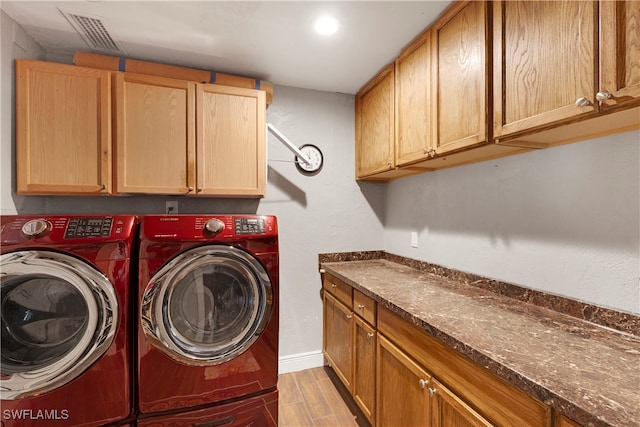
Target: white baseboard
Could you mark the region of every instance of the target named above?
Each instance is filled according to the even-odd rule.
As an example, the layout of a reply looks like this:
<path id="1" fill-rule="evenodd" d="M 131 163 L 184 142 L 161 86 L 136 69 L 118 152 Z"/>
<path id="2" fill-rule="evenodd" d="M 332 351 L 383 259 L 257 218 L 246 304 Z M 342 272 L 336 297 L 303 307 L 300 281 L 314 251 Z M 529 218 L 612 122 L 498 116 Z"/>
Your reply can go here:
<path id="1" fill-rule="evenodd" d="M 312 352 L 302 353 L 280 357 L 279 359 L 278 366 L 279 374 L 298 371 L 311 368 L 320 367 L 324 365 L 324 357 L 322 351 L 316 351 Z"/>

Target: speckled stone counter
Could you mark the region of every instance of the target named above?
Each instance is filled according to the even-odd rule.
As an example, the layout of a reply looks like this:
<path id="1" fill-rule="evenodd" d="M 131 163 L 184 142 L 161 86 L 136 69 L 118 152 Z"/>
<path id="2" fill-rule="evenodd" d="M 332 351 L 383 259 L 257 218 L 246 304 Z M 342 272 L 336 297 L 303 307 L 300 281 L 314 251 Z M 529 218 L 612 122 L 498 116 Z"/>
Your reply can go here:
<path id="1" fill-rule="evenodd" d="M 474 361 L 574 420 L 586 426 L 640 426 L 640 336 L 603 326 L 483 287 L 470 285 L 467 280 L 453 277 L 449 270 L 438 275 L 399 262 L 383 253 L 377 252 L 368 256 L 320 256 L 321 268 L 352 286 Z M 637 333 L 638 316 L 620 313 L 624 328 Z"/>

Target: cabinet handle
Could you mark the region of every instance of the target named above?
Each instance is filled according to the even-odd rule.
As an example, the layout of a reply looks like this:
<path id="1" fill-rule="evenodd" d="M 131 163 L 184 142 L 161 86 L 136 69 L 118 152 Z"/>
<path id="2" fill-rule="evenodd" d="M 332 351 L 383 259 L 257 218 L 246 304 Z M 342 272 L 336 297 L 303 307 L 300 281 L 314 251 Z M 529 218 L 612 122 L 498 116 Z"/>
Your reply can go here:
<path id="1" fill-rule="evenodd" d="M 373 333 L 369 333 L 368 331 L 367 336 L 369 338 L 373 338 L 374 334 Z"/>
<path id="2" fill-rule="evenodd" d="M 611 99 L 612 97 L 611 93 L 605 90 L 603 91 L 601 91 L 597 92 L 596 96 L 596 100 L 600 102 L 602 102 Z"/>
<path id="3" fill-rule="evenodd" d="M 429 395 L 432 397 L 437 393 L 437 389 L 433 388 L 428 388 Z"/>
<path id="4" fill-rule="evenodd" d="M 337 288 L 337 285 L 332 283 L 331 286 L 333 289 Z"/>
<path id="5" fill-rule="evenodd" d="M 422 389 L 426 388 L 429 383 L 429 380 L 420 379 L 419 381 L 419 385 Z"/>
<path id="6" fill-rule="evenodd" d="M 203 187 L 198 187 L 197 190 L 197 192 L 202 192 L 203 191 Z"/>
<path id="7" fill-rule="evenodd" d="M 591 105 L 592 105 L 590 100 L 585 97 L 581 97 L 576 100 L 575 105 L 578 107 L 585 107 Z"/>
<path id="8" fill-rule="evenodd" d="M 106 185 L 104 184 L 103 183 L 100 187 L 100 190 L 98 191 L 102 191 L 106 189 Z"/>
<path id="9" fill-rule="evenodd" d="M 351 319 L 352 317 L 352 315 L 348 314 L 344 317 L 347 319 Z"/>
<path id="10" fill-rule="evenodd" d="M 192 192 L 194 189 L 194 187 L 190 186 L 186 189 L 188 189 L 188 192 Z"/>
<path id="11" fill-rule="evenodd" d="M 360 310 L 364 310 L 365 306 L 361 304 L 358 304 L 358 309 Z"/>

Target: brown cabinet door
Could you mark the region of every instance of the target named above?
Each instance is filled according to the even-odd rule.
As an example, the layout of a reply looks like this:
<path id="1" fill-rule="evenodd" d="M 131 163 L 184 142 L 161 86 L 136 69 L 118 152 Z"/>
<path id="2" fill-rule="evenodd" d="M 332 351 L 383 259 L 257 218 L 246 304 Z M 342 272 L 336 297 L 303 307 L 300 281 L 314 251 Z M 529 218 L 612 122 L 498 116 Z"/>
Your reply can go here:
<path id="1" fill-rule="evenodd" d="M 488 83 L 490 62 L 488 42 L 490 38 L 488 34 L 488 4 L 483 1 L 473 1 L 466 3 L 461 3 L 445 15 L 433 28 L 433 42 L 434 72 L 433 85 L 435 122 L 433 139 L 436 143 L 436 155 L 487 143 L 489 136 L 487 118 L 489 103 Z"/>
<path id="2" fill-rule="evenodd" d="M 16 153 L 17 193 L 22 194 L 99 194 L 111 192 L 111 74 L 107 71 L 54 63 L 26 60 L 16 60 Z"/>
<path id="3" fill-rule="evenodd" d="M 600 84 L 599 91 L 603 101 L 599 103 L 603 110 L 631 105 L 638 105 L 640 101 L 640 1 L 608 1 L 600 1 Z"/>
<path id="4" fill-rule="evenodd" d="M 375 406 L 375 395 L 376 389 L 375 385 L 376 355 L 376 331 L 363 320 L 359 317 L 355 315 L 354 356 L 353 354 L 355 364 L 354 373 L 353 395 L 354 399 L 372 425 L 374 424 Z"/>
<path id="5" fill-rule="evenodd" d="M 394 165 L 394 154 L 393 150 L 395 129 L 394 120 L 394 64 L 390 64 L 360 91 L 356 97 L 356 177 L 360 178 L 393 169 Z"/>
<path id="6" fill-rule="evenodd" d="M 388 426 L 423 427 L 430 425 L 430 415 L 429 398 L 427 392 L 430 377 L 428 373 L 394 345 L 382 336 L 378 334 L 377 345 L 377 386 L 376 427 Z"/>
<path id="7" fill-rule="evenodd" d="M 266 184 L 266 100 L 264 91 L 229 87 L 211 84 L 197 84 L 197 179 L 196 194 L 205 195 L 259 197 L 265 196 Z"/>
<path id="8" fill-rule="evenodd" d="M 597 33 L 598 2 L 594 1 L 497 1 L 493 3 L 494 107 L 494 136 L 498 137 L 531 130 L 571 120 L 581 115 L 595 111 L 595 95 L 597 91 Z M 576 101 L 583 98 L 585 105 L 581 107 L 576 105 Z"/>
<path id="9" fill-rule="evenodd" d="M 182 194 L 193 193 L 195 182 L 195 90 L 194 83 L 180 80 L 126 73 L 119 73 L 115 75 L 116 135 L 116 191 L 120 193 Z"/>
<path id="10" fill-rule="evenodd" d="M 458 397 L 433 378 L 429 386 L 429 393 L 431 398 L 432 422 L 432 427 L 492 427 L 493 425 Z"/>
<path id="11" fill-rule="evenodd" d="M 351 393 L 352 390 L 353 372 L 352 343 L 354 326 L 353 315 L 350 309 L 341 303 L 327 292 L 324 292 L 324 353 L 327 360 L 337 375 Z"/>
<path id="12" fill-rule="evenodd" d="M 431 128 L 432 119 L 431 104 L 431 32 L 426 32 L 410 45 L 398 58 L 395 63 L 395 98 L 396 102 L 395 113 L 396 134 L 395 139 L 395 165 L 401 166 L 413 163 L 428 158 L 434 146 Z"/>

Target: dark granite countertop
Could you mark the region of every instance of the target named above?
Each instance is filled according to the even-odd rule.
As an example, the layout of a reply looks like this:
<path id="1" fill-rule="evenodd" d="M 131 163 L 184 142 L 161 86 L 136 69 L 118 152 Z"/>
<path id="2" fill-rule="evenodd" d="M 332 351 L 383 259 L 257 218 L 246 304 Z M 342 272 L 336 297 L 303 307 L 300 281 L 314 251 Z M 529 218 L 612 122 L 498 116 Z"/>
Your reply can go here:
<path id="1" fill-rule="evenodd" d="M 438 275 L 385 259 L 354 261 L 324 262 L 321 255 L 321 267 L 409 321 L 496 374 L 576 421 L 586 426 L 640 426 L 640 336 L 606 327 L 525 301 L 521 301 L 462 281 Z"/>

